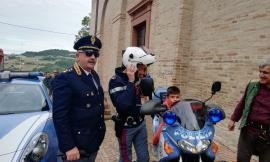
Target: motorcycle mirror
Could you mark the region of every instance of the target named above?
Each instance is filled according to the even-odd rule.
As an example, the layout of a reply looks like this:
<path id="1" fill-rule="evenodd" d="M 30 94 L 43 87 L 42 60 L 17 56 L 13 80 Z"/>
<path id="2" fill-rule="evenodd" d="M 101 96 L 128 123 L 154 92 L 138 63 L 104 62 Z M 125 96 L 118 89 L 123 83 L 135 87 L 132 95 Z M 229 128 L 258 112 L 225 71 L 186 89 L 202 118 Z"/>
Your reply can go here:
<path id="1" fill-rule="evenodd" d="M 221 82 L 219 81 L 215 81 L 212 85 L 211 91 L 212 89 L 212 94 L 214 94 L 219 91 L 221 90 Z"/>
<path id="2" fill-rule="evenodd" d="M 167 108 L 162 106 L 160 102 L 161 101 L 155 100 L 150 100 L 146 102 L 142 105 L 141 110 L 141 114 L 146 115 L 153 115 L 158 113 L 163 112 L 167 110 Z"/>
<path id="3" fill-rule="evenodd" d="M 204 103 L 208 101 L 212 98 L 215 93 L 221 90 L 221 82 L 219 81 L 215 81 L 212 85 L 211 92 L 212 90 L 212 95 L 207 99 L 204 101 Z"/>
<path id="4" fill-rule="evenodd" d="M 152 78 L 148 77 L 141 79 L 140 84 L 141 91 L 144 96 L 152 96 L 152 94 L 154 90 L 154 82 Z"/>

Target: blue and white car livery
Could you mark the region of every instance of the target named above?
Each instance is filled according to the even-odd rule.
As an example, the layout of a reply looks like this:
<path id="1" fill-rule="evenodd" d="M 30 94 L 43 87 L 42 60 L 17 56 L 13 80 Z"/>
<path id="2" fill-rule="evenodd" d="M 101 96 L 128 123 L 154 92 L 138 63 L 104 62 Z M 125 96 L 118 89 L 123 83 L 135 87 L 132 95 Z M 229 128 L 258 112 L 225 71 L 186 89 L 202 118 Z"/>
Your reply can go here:
<path id="1" fill-rule="evenodd" d="M 0 73 L 0 161 L 7 162 L 19 161 L 20 162 L 57 161 L 58 144 L 52 120 L 52 103 L 45 86 L 43 85 L 42 80 L 41 73 L 34 72 L 30 73 L 26 72 L 9 72 L 5 71 Z"/>

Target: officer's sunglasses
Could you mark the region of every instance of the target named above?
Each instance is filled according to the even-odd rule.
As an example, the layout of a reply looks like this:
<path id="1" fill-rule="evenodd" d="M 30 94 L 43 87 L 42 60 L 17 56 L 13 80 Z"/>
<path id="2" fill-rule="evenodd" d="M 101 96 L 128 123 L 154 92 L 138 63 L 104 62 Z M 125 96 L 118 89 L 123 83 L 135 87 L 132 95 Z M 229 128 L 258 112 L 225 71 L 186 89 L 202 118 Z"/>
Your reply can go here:
<path id="1" fill-rule="evenodd" d="M 84 51 L 79 51 L 79 53 L 84 53 L 86 56 L 91 57 L 93 54 L 97 59 L 99 57 L 99 53 L 97 51 L 89 50 L 90 51 L 86 50 L 82 50 Z"/>

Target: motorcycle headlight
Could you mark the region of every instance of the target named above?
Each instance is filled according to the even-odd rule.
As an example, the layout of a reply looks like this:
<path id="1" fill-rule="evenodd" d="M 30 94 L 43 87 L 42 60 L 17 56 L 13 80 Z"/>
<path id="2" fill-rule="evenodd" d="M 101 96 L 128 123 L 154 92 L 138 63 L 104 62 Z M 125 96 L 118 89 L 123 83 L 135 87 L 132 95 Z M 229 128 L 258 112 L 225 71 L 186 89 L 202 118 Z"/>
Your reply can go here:
<path id="1" fill-rule="evenodd" d="M 195 145 L 190 142 L 186 140 L 178 141 L 178 145 L 184 150 L 188 152 L 190 152 L 196 154 L 206 150 L 209 146 L 210 145 L 210 141 L 205 139 L 201 140 L 199 140 L 199 142 Z"/>
<path id="2" fill-rule="evenodd" d="M 209 110 L 208 115 L 209 120 L 213 123 L 216 123 L 222 120 L 223 118 L 224 120 L 224 117 L 223 112 L 219 109 L 217 108 L 213 108 Z"/>
<path id="3" fill-rule="evenodd" d="M 39 162 L 43 158 L 46 153 L 48 149 L 49 139 L 47 134 L 43 132 L 35 135 L 30 141 L 23 152 L 21 157 L 20 162 Z"/>
<path id="4" fill-rule="evenodd" d="M 175 123 L 176 119 L 176 114 L 171 111 L 166 111 L 164 115 L 163 114 L 163 119 L 166 124 L 171 125 Z"/>

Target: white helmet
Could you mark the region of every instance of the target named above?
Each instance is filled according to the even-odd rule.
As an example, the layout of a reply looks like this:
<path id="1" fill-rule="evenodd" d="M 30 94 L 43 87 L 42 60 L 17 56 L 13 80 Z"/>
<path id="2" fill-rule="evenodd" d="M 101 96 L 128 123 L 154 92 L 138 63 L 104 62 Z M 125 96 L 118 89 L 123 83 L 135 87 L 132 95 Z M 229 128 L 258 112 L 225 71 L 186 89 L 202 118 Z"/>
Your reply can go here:
<path id="1" fill-rule="evenodd" d="M 131 64 L 135 65 L 134 66 L 134 70 L 137 71 L 137 64 L 140 64 L 149 65 L 155 62 L 156 60 L 154 55 L 150 53 L 144 48 L 138 47 L 127 47 L 123 55 L 123 57 L 122 61 L 124 66 L 126 67 Z"/>

